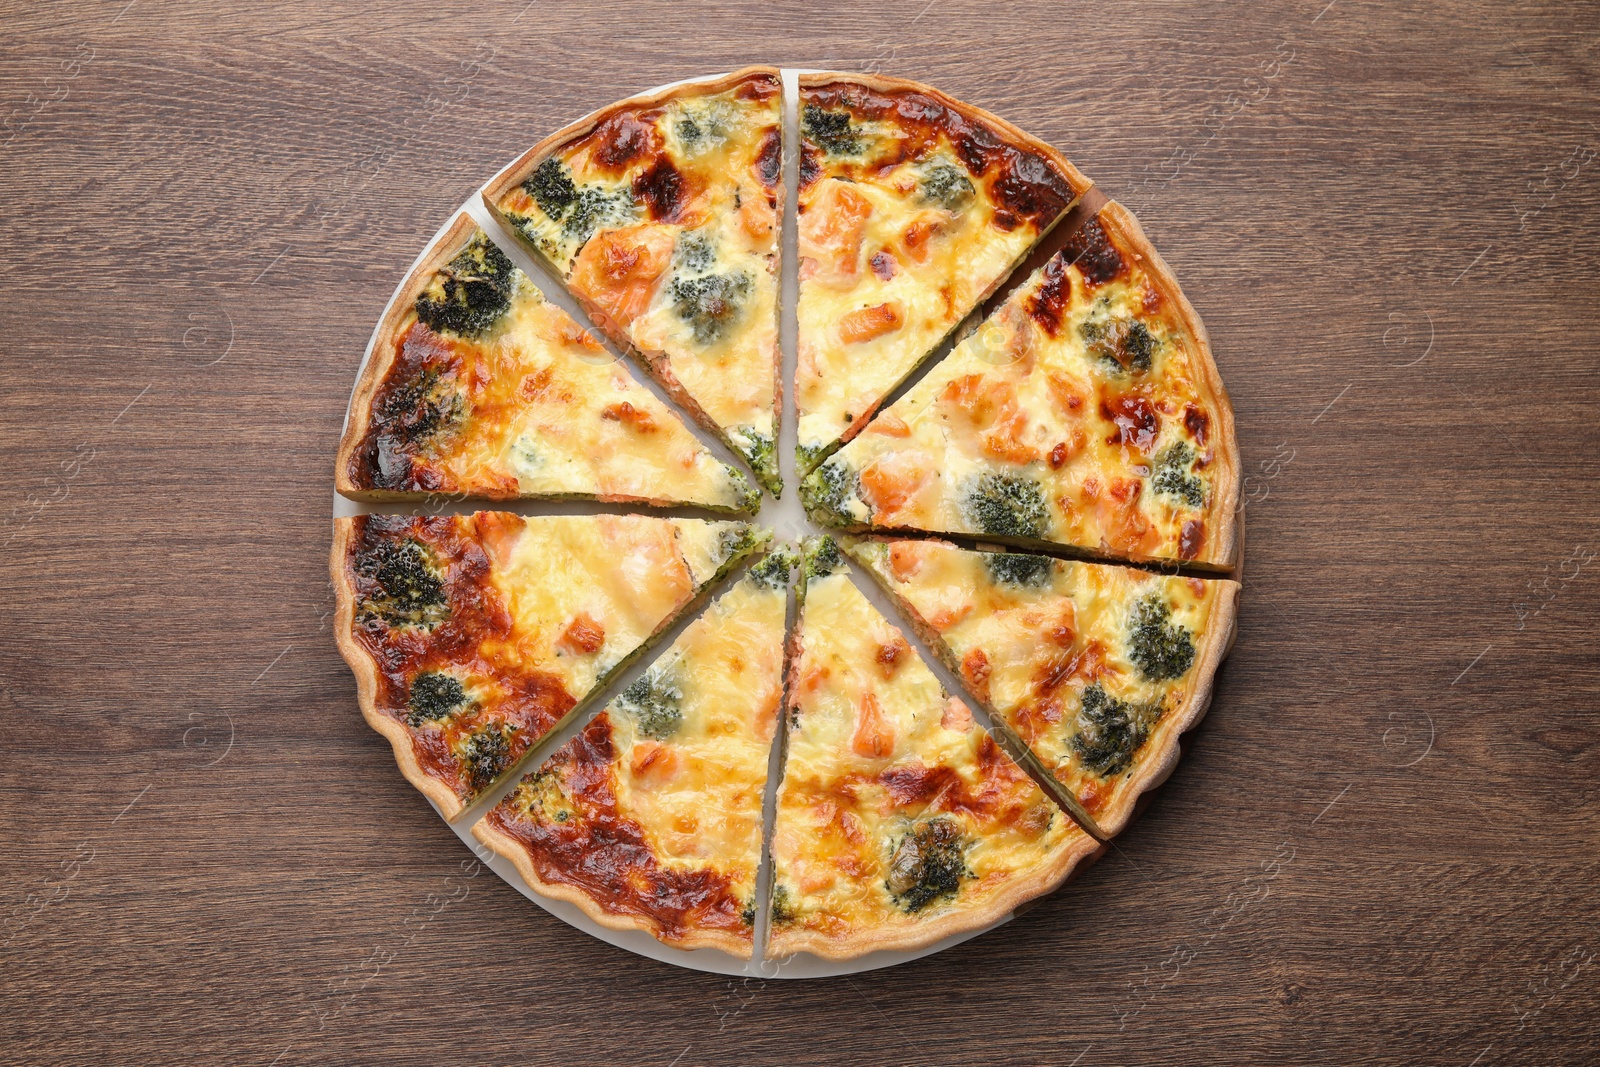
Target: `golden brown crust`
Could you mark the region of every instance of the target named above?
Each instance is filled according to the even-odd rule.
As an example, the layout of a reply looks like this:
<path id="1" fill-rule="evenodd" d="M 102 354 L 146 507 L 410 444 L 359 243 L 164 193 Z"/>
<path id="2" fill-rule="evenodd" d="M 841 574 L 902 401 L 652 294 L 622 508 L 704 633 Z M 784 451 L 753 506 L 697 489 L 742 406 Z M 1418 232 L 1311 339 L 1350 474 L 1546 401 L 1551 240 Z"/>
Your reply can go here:
<path id="1" fill-rule="evenodd" d="M 774 930 L 769 942 L 769 951 L 784 956 L 803 951 L 827 960 L 849 960 L 876 951 L 913 951 L 954 935 L 987 927 L 1017 910 L 1029 901 L 1058 889 L 1108 847 L 1084 833 L 1057 854 L 1052 863 L 1029 872 L 1011 882 L 980 906 L 944 913 L 914 927 L 888 930 L 856 930 L 842 938 L 807 930 Z M 1071 818 L 1058 808 L 1061 818 Z"/>
<path id="2" fill-rule="evenodd" d="M 641 916 L 615 913 L 604 909 L 587 893 L 575 886 L 558 882 L 548 882 L 540 878 L 523 846 L 513 838 L 492 826 L 486 816 L 473 825 L 472 832 L 478 840 L 498 854 L 511 861 L 526 884 L 541 895 L 574 904 L 600 926 L 619 931 L 638 931 L 659 937 L 659 926 Z M 692 929 L 666 943 L 681 949 L 716 948 L 742 960 L 752 956 L 752 941 L 720 930 Z"/>
<path id="3" fill-rule="evenodd" d="M 1074 192 L 1074 198 L 1050 224 L 1041 228 L 1040 238 L 1070 212 L 1071 208 L 1094 183 L 1080 172 L 1066 156 L 1052 146 L 982 108 L 956 99 L 936 89 L 919 82 L 877 74 L 862 74 L 839 72 L 820 72 L 802 75 L 798 78 L 800 90 L 818 88 L 831 84 L 856 84 L 879 92 L 914 92 L 926 95 L 971 121 L 988 126 L 1000 133 L 1016 147 L 1043 156 L 1060 171 Z"/>
<path id="4" fill-rule="evenodd" d="M 1148 744 L 1145 755 L 1129 777 L 1117 783 L 1111 798 L 1096 821 L 1106 836 L 1114 836 L 1126 826 L 1141 795 L 1163 783 L 1176 767 L 1180 755 L 1179 738 L 1199 722 L 1209 708 L 1216 671 L 1232 647 L 1241 587 L 1236 581 L 1212 580 L 1217 587 L 1207 621 L 1204 642 L 1198 651 L 1194 673 L 1184 700 L 1172 715 L 1163 716 Z"/>
<path id="5" fill-rule="evenodd" d="M 1148 239 L 1134 214 L 1113 200 L 1097 214 L 1102 226 L 1115 235 L 1113 243 L 1123 247 L 1131 245 L 1145 260 L 1144 269 L 1161 292 L 1177 308 L 1187 331 L 1195 340 L 1200 378 L 1196 384 L 1208 402 L 1210 414 L 1214 417 L 1215 465 L 1212 480 L 1216 498 L 1208 514 L 1216 526 L 1208 532 L 1204 557 L 1186 561 L 1190 565 L 1220 570 L 1231 570 L 1237 558 L 1239 536 L 1236 528 L 1239 488 L 1239 461 L 1231 401 L 1216 367 L 1205 326 L 1177 282 L 1171 270 Z"/>
<path id="6" fill-rule="evenodd" d="M 609 119 L 625 111 L 659 106 L 677 98 L 716 94 L 760 75 L 782 80 L 778 68 L 758 65 L 744 68 L 716 78 L 679 83 L 618 101 L 581 118 L 541 140 L 487 183 L 482 190 L 482 200 L 497 218 L 502 218 L 497 204 L 501 198 L 524 181 L 545 159 L 567 145 L 588 135 Z M 524 247 L 533 247 L 524 241 Z"/>
<path id="7" fill-rule="evenodd" d="M 373 399 L 392 367 L 398 352 L 398 342 L 415 319 L 415 302 L 432 280 L 434 274 L 463 250 L 478 230 L 477 223 L 463 211 L 428 249 L 391 300 L 380 320 L 369 357 L 351 399 L 347 422 L 336 459 L 336 490 L 347 498 L 369 502 L 415 499 L 418 493 L 376 491 L 356 485 L 351 472 L 369 430 Z"/>
<path id="8" fill-rule="evenodd" d="M 402 724 L 378 711 L 376 704 L 378 685 L 378 668 L 372 657 L 354 638 L 355 591 L 348 565 L 350 550 L 355 535 L 356 519 L 337 517 L 330 559 L 330 575 L 336 594 L 334 633 L 341 654 L 357 680 L 359 705 L 364 718 L 371 727 L 390 741 L 403 776 L 430 800 L 448 821 L 463 812 L 466 805 L 449 785 L 425 773 L 416 758 L 411 736 Z"/>

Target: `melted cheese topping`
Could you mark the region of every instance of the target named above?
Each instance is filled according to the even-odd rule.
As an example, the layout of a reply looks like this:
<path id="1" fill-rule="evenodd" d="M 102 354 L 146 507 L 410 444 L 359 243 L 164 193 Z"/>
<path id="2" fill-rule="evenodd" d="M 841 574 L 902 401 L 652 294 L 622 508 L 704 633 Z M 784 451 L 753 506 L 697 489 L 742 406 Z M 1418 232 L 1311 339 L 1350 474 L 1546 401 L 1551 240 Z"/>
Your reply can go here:
<path id="1" fill-rule="evenodd" d="M 529 166 L 527 177 L 492 205 L 513 229 L 550 262 L 609 337 L 635 351 L 681 402 L 704 417 L 750 462 L 763 483 L 775 490 L 780 483 L 773 450 L 776 439 L 778 269 L 780 101 L 775 74 L 757 74 L 720 94 L 688 91 L 656 107 L 625 111 Z M 539 176 L 552 159 L 561 166 L 543 175 L 571 182 L 573 200 L 567 202 L 565 185 L 552 195 Z M 770 78 L 773 92 L 749 88 Z"/>
<path id="2" fill-rule="evenodd" d="M 600 910 L 621 916 L 668 943 L 693 941 L 696 934 L 711 932 L 751 945 L 767 760 L 781 698 L 787 601 L 787 565 L 763 577 L 747 576 L 689 628 L 655 665 L 584 732 L 514 791 L 486 821 L 514 840 L 544 882 L 576 886 Z"/>
<path id="3" fill-rule="evenodd" d="M 1164 728 L 1205 679 L 1199 666 L 1220 592 L 1233 582 L 1166 576 L 1123 567 L 973 551 L 934 541 L 872 541 L 851 543 L 846 549 L 872 571 L 988 710 L 1009 725 L 1093 817 L 1115 823 L 1129 811 L 1137 795 L 1120 788 L 1177 741 L 1177 732 Z M 1132 634 L 1155 601 L 1167 612 L 1161 626 L 1181 628 L 1192 645 L 1192 660 L 1178 677 L 1150 679 L 1132 655 Z M 1091 698 L 1085 719 L 1085 691 L 1095 685 L 1116 705 Z M 1125 738 L 1117 733 L 1125 722 L 1131 728 Z"/>
<path id="4" fill-rule="evenodd" d="M 841 438 L 848 438 L 891 390 L 916 368 L 1018 262 L 1040 237 L 1041 227 L 1008 215 L 998 224 L 995 186 L 1001 171 L 972 174 L 946 136 L 933 137 L 911 149 L 912 136 L 889 121 L 852 118 L 850 135 L 855 150 L 829 153 L 808 137 L 805 148 L 822 160 L 815 180 L 803 184 L 798 197 L 799 273 L 797 399 L 802 472 Z M 802 105 L 810 103 L 816 94 L 802 90 Z"/>
<path id="5" fill-rule="evenodd" d="M 1034 274 L 998 311 L 832 460 L 832 483 L 849 486 L 834 508 L 845 522 L 1066 544 L 1127 559 L 1212 559 L 1229 551 L 1206 534 L 1220 498 L 1213 485 L 1215 402 L 1204 390 L 1201 346 L 1132 247 L 1119 248 L 1124 267 L 1116 276 L 1094 283 L 1059 257 Z"/>
<path id="6" fill-rule="evenodd" d="M 379 491 L 374 495 L 402 497 L 415 492 L 461 493 L 492 498 L 574 498 L 698 505 L 727 510 L 752 510 L 759 502 L 743 474 L 714 458 L 666 405 L 640 385 L 561 309 L 545 301 L 520 270 L 513 270 L 511 302 L 490 331 L 472 339 L 434 333 L 413 317 L 398 334 L 396 358 L 373 401 L 368 436 L 373 462 L 357 483 L 363 489 L 385 484 L 380 469 L 401 461 L 409 466 L 403 491 Z M 394 448 L 396 416 L 414 418 L 423 404 L 448 413 L 443 425 L 416 443 L 403 458 L 382 451 Z M 394 412 L 395 398 L 409 395 L 413 402 Z"/>
<path id="7" fill-rule="evenodd" d="M 753 894 L 761 840 L 761 811 L 769 745 L 774 735 L 782 688 L 787 601 L 787 584 L 775 586 L 747 577 L 716 602 L 710 611 L 695 622 L 648 673 L 655 690 L 670 692 L 680 718 L 670 728 L 651 730 L 652 718 L 627 699 L 611 705 L 620 805 L 640 823 L 658 858 L 667 865 L 713 869 L 731 876 L 736 893 L 746 899 Z"/>
<path id="8" fill-rule="evenodd" d="M 615 515 L 522 517 L 497 513 L 479 513 L 478 527 L 492 565 L 491 580 L 507 601 L 513 620 L 512 632 L 503 642 L 485 643 L 483 654 L 520 667 L 535 667 L 560 677 L 568 692 L 580 699 L 682 611 L 734 556 L 759 542 L 747 524 Z"/>
<path id="9" fill-rule="evenodd" d="M 791 690 L 793 717 L 772 845 L 775 874 L 771 950 L 778 955 L 813 947 L 838 957 L 882 947 L 951 911 L 978 911 L 1014 880 L 1057 860 L 1060 850 L 1081 845 L 1084 835 L 971 720 L 965 705 L 943 692 L 936 678 L 896 628 L 876 612 L 844 573 L 812 578 L 806 588 Z M 950 834 L 946 855 L 958 856 L 959 876 L 938 880 L 936 870 L 917 870 L 914 841 L 937 823 Z"/>

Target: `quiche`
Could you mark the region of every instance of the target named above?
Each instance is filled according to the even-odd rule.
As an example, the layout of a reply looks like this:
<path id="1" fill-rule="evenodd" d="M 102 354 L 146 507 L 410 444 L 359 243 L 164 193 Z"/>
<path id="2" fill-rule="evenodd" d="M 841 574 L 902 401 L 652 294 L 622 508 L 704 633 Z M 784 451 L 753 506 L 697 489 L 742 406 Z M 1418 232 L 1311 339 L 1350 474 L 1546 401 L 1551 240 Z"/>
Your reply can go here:
<path id="1" fill-rule="evenodd" d="M 743 456 L 764 486 L 776 496 L 782 489 L 776 456 L 778 405 L 778 236 L 781 213 L 781 86 L 777 69 L 755 66 L 718 79 L 681 85 L 614 104 L 544 139 L 485 188 L 484 200 L 514 234 L 547 263 L 606 334 L 635 355 L 683 407 Z"/>
<path id="2" fill-rule="evenodd" d="M 752 955 L 764 788 L 782 694 L 789 577 L 795 553 L 782 547 L 751 569 L 606 709 L 472 827 L 479 841 L 512 860 L 528 885 L 548 896 L 573 902 L 605 927 L 645 931 L 679 948 L 716 947 L 743 959 Z"/>
<path id="3" fill-rule="evenodd" d="M 875 950 L 917 948 L 957 932 L 980 929 L 1060 883 L 1101 846 L 1060 810 L 972 719 L 968 706 L 948 694 L 898 629 L 874 609 L 849 577 L 835 542 L 822 537 L 807 543 L 801 616 L 792 652 L 786 758 L 772 839 L 773 882 L 769 954 L 785 956 L 802 950 L 827 959 L 847 959 Z"/>
<path id="4" fill-rule="evenodd" d="M 408 279 L 381 322 L 372 353 L 355 393 L 337 467 L 337 489 L 348 497 L 372 501 L 406 500 L 430 492 L 492 499 L 584 499 L 659 505 L 693 505 L 725 512 L 754 511 L 760 497 L 740 471 L 715 459 L 672 411 L 639 383 L 562 310 L 546 301 L 527 278 L 468 216 L 460 215 Z"/>
<path id="5" fill-rule="evenodd" d="M 1118 566 L 1055 559 L 1033 554 L 976 551 L 933 540 L 851 540 L 845 549 L 878 579 L 917 630 L 990 714 L 1014 731 L 1105 836 L 1123 829 L 1140 794 L 1164 781 L 1177 762 L 1179 736 L 1199 720 L 1209 703 L 1214 672 L 1232 642 L 1239 586 L 1235 581 L 1165 575 Z"/>
<path id="6" fill-rule="evenodd" d="M 369 724 L 391 742 L 403 774 L 451 819 L 513 769 L 526 753 L 704 594 L 705 589 L 770 537 L 746 522 L 612 515 L 523 517 L 496 511 L 467 515 L 427 517 L 367 515 L 337 520 L 331 570 L 337 598 L 336 632 L 341 651 L 357 679 L 360 706 Z"/>
<path id="7" fill-rule="evenodd" d="M 800 78 L 801 155 L 797 221 L 799 262 L 797 398 L 799 463 L 801 474 L 860 430 L 885 397 L 929 356 L 1091 186 L 1061 153 L 996 117 L 915 82 L 868 75 L 818 74 Z"/>
<path id="8" fill-rule="evenodd" d="M 1172 561 L 1225 570 L 1235 561 L 1238 460 L 1229 401 L 1213 362 L 1203 325 L 1131 214 L 1113 201 L 1073 235 L 1062 250 L 1008 297 L 989 319 L 804 482 L 804 497 L 819 520 L 850 529 L 903 529 L 983 537 L 1018 546 L 1066 546 L 1103 557 L 1135 561 Z"/>

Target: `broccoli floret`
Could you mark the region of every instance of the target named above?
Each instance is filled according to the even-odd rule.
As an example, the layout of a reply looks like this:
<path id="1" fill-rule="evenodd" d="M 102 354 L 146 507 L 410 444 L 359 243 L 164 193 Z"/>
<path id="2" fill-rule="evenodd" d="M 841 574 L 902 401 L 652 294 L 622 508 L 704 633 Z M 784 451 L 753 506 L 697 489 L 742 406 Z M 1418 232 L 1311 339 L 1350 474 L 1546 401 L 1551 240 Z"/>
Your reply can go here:
<path id="1" fill-rule="evenodd" d="M 1158 342 L 1143 323 L 1135 320 L 1111 317 L 1108 301 L 1102 300 L 1092 310 L 1089 317 L 1080 324 L 1079 331 L 1090 355 L 1103 360 L 1119 372 L 1130 370 L 1143 373 L 1151 369 Z"/>
<path id="2" fill-rule="evenodd" d="M 477 336 L 489 330 L 509 308 L 515 285 L 515 267 L 502 251 L 480 231 L 467 247 L 436 273 L 427 289 L 416 298 L 415 307 L 418 318 L 435 332 L 449 332 L 465 337 Z"/>
<path id="3" fill-rule="evenodd" d="M 382 426 L 383 434 L 398 446 L 419 445 L 457 425 L 467 413 L 467 405 L 453 377 L 442 374 L 436 367 L 425 367 L 419 374 L 394 386 L 380 396 L 377 406 L 378 423 Z"/>
<path id="4" fill-rule="evenodd" d="M 563 223 L 563 232 L 567 237 L 575 239 L 580 246 L 600 228 L 619 225 L 628 222 L 633 216 L 634 201 L 631 192 L 624 188 L 609 190 L 596 186 L 587 186 L 579 191 L 577 199 Z"/>
<path id="5" fill-rule="evenodd" d="M 1151 484 L 1158 493 L 1178 498 L 1190 507 L 1201 507 L 1205 498 L 1205 483 L 1190 469 L 1196 454 L 1193 448 L 1183 441 L 1176 441 L 1158 453 L 1154 460 L 1155 471 Z"/>
<path id="6" fill-rule="evenodd" d="M 1021 586 L 1041 586 L 1049 584 L 1054 571 L 1054 562 L 1050 557 L 1016 553 L 994 553 L 985 557 L 985 564 L 992 579 L 997 583 Z"/>
<path id="7" fill-rule="evenodd" d="M 802 130 L 805 136 L 822 148 L 825 152 L 835 155 L 848 155 L 860 152 L 861 140 L 853 129 L 849 112 L 829 112 L 813 104 L 807 104 L 803 110 L 802 121 Z"/>
<path id="8" fill-rule="evenodd" d="M 814 518 L 829 525 L 840 526 L 848 525 L 853 521 L 846 509 L 847 504 L 856 494 L 858 479 L 854 471 L 842 460 L 834 460 L 820 466 L 802 482 L 802 498 Z"/>
<path id="9" fill-rule="evenodd" d="M 608 189 L 600 185 L 576 186 L 565 163 L 553 156 L 541 164 L 522 186 L 552 222 L 560 222 L 563 235 L 582 245 L 601 227 L 624 223 L 633 216 L 635 200 L 627 187 Z M 512 216 L 512 222 L 549 253 L 553 251 L 549 242 L 540 236 L 531 220 Z"/>
<path id="10" fill-rule="evenodd" d="M 657 740 L 664 740 L 675 732 L 682 719 L 681 703 L 683 698 L 683 690 L 653 667 L 630 685 L 617 701 L 618 708 L 633 717 L 641 734 Z"/>
<path id="11" fill-rule="evenodd" d="M 703 273 L 715 264 L 715 248 L 710 237 L 703 233 L 692 231 L 685 231 L 679 235 L 674 248 L 674 258 L 677 270 L 687 273 Z"/>
<path id="12" fill-rule="evenodd" d="M 935 818 L 903 836 L 892 849 L 885 886 L 898 906 L 908 913 L 918 912 L 935 901 L 956 893 L 963 877 L 971 876 L 965 862 L 963 839 L 956 825 L 948 819 Z"/>
<path id="13" fill-rule="evenodd" d="M 722 528 L 718 536 L 718 547 L 716 557 L 720 564 L 736 558 L 748 552 L 762 539 L 762 533 L 757 527 L 744 523 L 730 523 Z"/>
<path id="14" fill-rule="evenodd" d="M 686 146 L 693 146 L 702 136 L 703 132 L 693 116 L 685 115 L 678 122 L 675 127 L 678 138 Z"/>
<path id="15" fill-rule="evenodd" d="M 567 166 L 561 159 L 552 156 L 543 161 L 531 176 L 523 182 L 523 188 L 547 216 L 554 220 L 559 218 L 577 199 L 577 190 Z"/>
<path id="16" fill-rule="evenodd" d="M 983 532 L 993 535 L 1036 539 L 1042 537 L 1047 527 L 1048 513 L 1042 488 L 1033 479 L 1016 475 L 1005 475 L 989 472 L 979 476 L 969 489 L 963 502 L 963 509 L 967 521 Z"/>
<path id="17" fill-rule="evenodd" d="M 772 893 L 770 912 L 773 925 L 785 925 L 793 923 L 799 917 L 794 907 L 787 887 L 781 884 L 775 886 Z"/>
<path id="18" fill-rule="evenodd" d="M 1160 703 L 1137 704 L 1111 697 L 1098 682 L 1085 689 L 1069 746 L 1087 768 L 1102 777 L 1120 773 L 1130 766 L 1134 754 L 1144 743 L 1163 710 Z"/>
<path id="19" fill-rule="evenodd" d="M 1138 603 L 1134 608 L 1128 640 L 1129 657 L 1147 680 L 1157 681 L 1179 678 L 1188 670 L 1194 659 L 1195 649 L 1190 631 L 1178 624 L 1169 622 L 1170 608 L 1158 595 L 1151 595 Z"/>
<path id="20" fill-rule="evenodd" d="M 809 539 L 805 547 L 805 557 L 804 574 L 807 581 L 826 576 L 844 567 L 844 561 L 837 544 L 831 537 L 825 536 Z"/>
<path id="21" fill-rule="evenodd" d="M 762 482 L 770 487 L 774 495 L 781 492 L 782 483 L 776 460 L 776 444 L 771 436 L 749 428 L 739 431 L 748 443 L 742 447 L 741 451 Z"/>
<path id="22" fill-rule="evenodd" d="M 796 562 L 796 555 L 791 547 L 781 546 L 751 568 L 749 575 L 760 586 L 774 590 L 783 589 L 788 585 L 790 574 Z"/>
<path id="23" fill-rule="evenodd" d="M 449 614 L 448 600 L 437 562 L 431 550 L 412 538 L 396 541 L 384 540 L 371 547 L 357 560 L 356 571 L 377 584 L 377 592 L 363 600 L 362 616 L 379 618 L 392 627 L 411 626 L 429 629 L 443 621 Z"/>
<path id="24" fill-rule="evenodd" d="M 966 174 L 955 165 L 941 161 L 928 168 L 924 173 L 919 184 L 920 197 L 926 202 L 937 205 L 951 211 L 958 212 L 970 202 L 975 192 L 974 186 Z"/>
<path id="25" fill-rule="evenodd" d="M 752 286 L 752 278 L 744 270 L 729 273 L 674 278 L 668 288 L 668 294 L 674 303 L 674 309 L 682 319 L 692 327 L 695 342 L 702 345 L 714 342 L 721 336 L 726 326 L 736 319 Z"/>
<path id="26" fill-rule="evenodd" d="M 456 753 L 461 763 L 469 785 L 473 792 L 480 792 L 493 783 L 511 764 L 510 737 L 518 728 L 492 722 L 482 730 L 468 735 L 458 745 Z"/>
<path id="27" fill-rule="evenodd" d="M 412 681 L 409 692 L 407 722 L 411 727 L 418 727 L 427 721 L 436 721 L 449 717 L 468 703 L 468 697 L 460 681 L 453 676 L 442 672 L 424 672 L 416 676 Z"/>
<path id="28" fill-rule="evenodd" d="M 802 444 L 797 444 L 796 452 L 798 468 L 803 472 L 807 472 L 824 459 L 828 453 L 827 446 L 822 446 Z"/>

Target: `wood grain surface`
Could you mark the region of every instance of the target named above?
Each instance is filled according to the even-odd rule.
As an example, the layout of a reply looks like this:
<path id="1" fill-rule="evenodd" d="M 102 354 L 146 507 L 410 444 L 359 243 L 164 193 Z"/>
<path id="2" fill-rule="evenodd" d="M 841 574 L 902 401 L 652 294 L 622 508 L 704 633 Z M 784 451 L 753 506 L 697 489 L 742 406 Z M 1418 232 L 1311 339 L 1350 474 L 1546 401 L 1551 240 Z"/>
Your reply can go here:
<path id="1" fill-rule="evenodd" d="M 0 72 L 3 411 L 0 415 L 0 703 L 7 729 L 0 783 L 0 1063 L 728 1064 L 1589 1063 L 1600 1061 L 1600 667 L 1593 616 L 1600 598 L 1600 127 L 1600 11 L 1592 4 L 1041 4 L 852 2 L 830 10 L 747 3 L 188 3 L 7 4 Z M 605 946 L 549 917 L 484 871 L 396 771 L 386 743 L 363 725 L 329 630 L 330 481 L 341 416 L 367 336 L 404 268 L 453 207 L 535 139 L 598 105 L 669 80 L 761 61 L 918 77 L 1043 136 L 1137 214 L 1205 320 L 1237 410 L 1250 526 L 1240 638 L 1178 772 L 1088 875 L 1003 928 L 922 962 L 843 980 L 743 982 L 670 968 Z"/>

